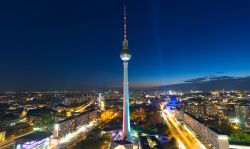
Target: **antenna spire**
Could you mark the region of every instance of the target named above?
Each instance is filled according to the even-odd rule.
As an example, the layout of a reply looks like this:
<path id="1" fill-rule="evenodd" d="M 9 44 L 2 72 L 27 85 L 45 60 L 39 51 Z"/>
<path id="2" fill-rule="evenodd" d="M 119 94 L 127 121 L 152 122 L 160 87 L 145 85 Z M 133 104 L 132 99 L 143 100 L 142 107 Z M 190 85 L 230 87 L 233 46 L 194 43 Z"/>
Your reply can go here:
<path id="1" fill-rule="evenodd" d="M 126 49 L 128 48 L 127 32 L 127 17 L 126 4 L 124 4 L 124 35 L 123 48 Z"/>
<path id="2" fill-rule="evenodd" d="M 126 20 L 127 22 L 127 18 L 126 14 L 127 16 L 126 11 L 126 5 L 124 3 L 124 39 L 127 39 L 127 27 Z"/>

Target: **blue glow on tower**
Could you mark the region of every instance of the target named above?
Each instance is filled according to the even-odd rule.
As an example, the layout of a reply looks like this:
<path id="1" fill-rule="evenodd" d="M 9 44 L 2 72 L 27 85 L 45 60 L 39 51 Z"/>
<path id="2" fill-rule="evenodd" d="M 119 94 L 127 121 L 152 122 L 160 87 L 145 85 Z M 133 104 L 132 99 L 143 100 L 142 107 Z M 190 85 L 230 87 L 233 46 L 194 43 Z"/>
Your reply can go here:
<path id="1" fill-rule="evenodd" d="M 120 54 L 120 58 L 122 59 L 123 63 L 124 72 L 123 87 L 123 122 L 122 139 L 125 140 L 132 141 L 132 139 L 130 131 L 130 118 L 129 101 L 129 95 L 128 78 L 128 62 L 131 58 L 132 55 L 130 53 L 128 47 L 127 33 L 126 28 L 127 30 L 126 21 L 127 18 L 126 13 L 126 8 L 124 5 L 124 33 L 123 48 Z"/>

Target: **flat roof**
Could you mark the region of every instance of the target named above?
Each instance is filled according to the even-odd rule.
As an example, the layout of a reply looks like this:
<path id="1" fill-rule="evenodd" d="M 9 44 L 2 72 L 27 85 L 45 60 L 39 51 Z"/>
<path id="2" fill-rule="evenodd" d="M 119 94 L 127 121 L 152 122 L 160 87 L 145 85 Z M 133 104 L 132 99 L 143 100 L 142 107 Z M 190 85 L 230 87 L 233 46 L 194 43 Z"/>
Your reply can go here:
<path id="1" fill-rule="evenodd" d="M 49 137 L 53 134 L 52 133 L 46 132 L 35 131 L 37 132 L 34 132 L 30 134 L 26 135 L 16 139 L 14 140 L 17 141 L 27 142 L 32 141 L 38 141 Z"/>
<path id="2" fill-rule="evenodd" d="M 154 136 L 141 136 L 139 137 L 141 146 L 143 149 L 163 149 L 163 147 L 159 140 Z M 150 144 L 154 144 L 153 145 L 151 148 Z M 152 142 L 147 142 L 150 140 Z"/>
<path id="3" fill-rule="evenodd" d="M 205 125 L 206 122 L 205 121 L 202 117 L 196 118 L 198 117 L 196 117 L 190 113 L 186 113 L 185 111 L 185 115 L 186 114 L 195 120 L 204 125 Z"/>

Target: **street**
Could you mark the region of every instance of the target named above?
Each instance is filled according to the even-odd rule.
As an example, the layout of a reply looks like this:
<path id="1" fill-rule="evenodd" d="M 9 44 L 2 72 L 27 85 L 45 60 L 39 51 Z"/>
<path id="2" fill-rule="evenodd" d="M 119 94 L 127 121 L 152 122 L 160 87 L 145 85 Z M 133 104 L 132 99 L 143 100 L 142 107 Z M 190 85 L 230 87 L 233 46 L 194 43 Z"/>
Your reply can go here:
<path id="1" fill-rule="evenodd" d="M 184 149 L 190 149 L 188 148 L 197 149 L 205 149 L 206 147 L 197 139 L 195 135 L 192 134 L 188 131 L 176 120 L 174 116 L 169 110 L 165 109 L 163 110 L 162 111 L 162 117 L 169 128 L 171 135 L 175 138 L 176 138 L 178 145 L 179 148 Z"/>

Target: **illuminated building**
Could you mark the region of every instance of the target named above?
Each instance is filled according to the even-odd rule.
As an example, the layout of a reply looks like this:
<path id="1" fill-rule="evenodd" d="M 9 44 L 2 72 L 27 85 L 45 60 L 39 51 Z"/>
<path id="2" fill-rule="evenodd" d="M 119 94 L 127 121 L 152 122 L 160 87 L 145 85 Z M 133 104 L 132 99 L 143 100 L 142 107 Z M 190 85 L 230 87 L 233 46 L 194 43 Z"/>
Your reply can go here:
<path id="1" fill-rule="evenodd" d="M 250 128 L 250 105 L 246 104 L 242 104 L 240 105 L 236 105 L 235 107 L 236 117 L 239 121 L 240 126 L 243 128 Z"/>
<path id="2" fill-rule="evenodd" d="M 32 133 L 21 137 L 15 140 L 14 147 L 14 149 L 45 149 L 49 148 L 50 143 L 50 139 L 51 133 L 43 132 L 37 132 L 39 131 Z"/>
<path id="3" fill-rule="evenodd" d="M 0 143 L 4 141 L 5 141 L 5 137 L 6 131 L 0 131 Z"/>
<path id="4" fill-rule="evenodd" d="M 99 93 L 98 98 L 98 106 L 102 112 L 103 111 L 105 110 L 105 102 L 101 93 Z"/>
<path id="5" fill-rule="evenodd" d="M 103 100 L 101 100 L 101 111 L 104 111 L 105 109 L 105 101 Z"/>
<path id="6" fill-rule="evenodd" d="M 98 98 L 98 107 L 101 108 L 101 103 L 102 97 L 101 93 L 99 93 Z"/>
<path id="7" fill-rule="evenodd" d="M 139 143 L 140 147 L 138 148 L 145 149 L 163 149 L 163 146 L 162 145 L 156 137 L 157 136 L 141 136 L 139 137 L 140 145 Z"/>
<path id="8" fill-rule="evenodd" d="M 76 120 L 72 117 L 70 117 L 55 124 L 54 127 L 53 134 L 54 138 L 59 138 L 63 137 L 68 134 L 74 132 L 76 129 Z"/>
<path id="9" fill-rule="evenodd" d="M 218 149 L 228 149 L 229 147 L 229 145 L 228 136 L 220 133 L 219 131 L 214 128 L 209 128 L 202 123 L 197 119 L 188 115 L 189 114 L 184 114 L 184 122 L 187 124 L 201 136 L 204 138 L 211 144 Z M 178 112 L 177 109 L 176 112 Z"/>
<path id="10" fill-rule="evenodd" d="M 57 139 L 61 138 L 67 135 L 68 134 L 72 133 L 76 131 L 78 127 L 86 124 L 90 122 L 90 121 L 97 120 L 100 118 L 100 114 L 98 110 L 95 110 L 95 111 L 83 113 L 76 116 L 73 116 L 66 119 L 58 122 L 54 124 L 53 137 Z"/>
<path id="11" fill-rule="evenodd" d="M 204 118 L 205 116 L 205 106 L 201 104 L 196 104 L 192 103 L 185 106 L 185 112 L 186 112 L 198 118 L 200 117 Z"/>

